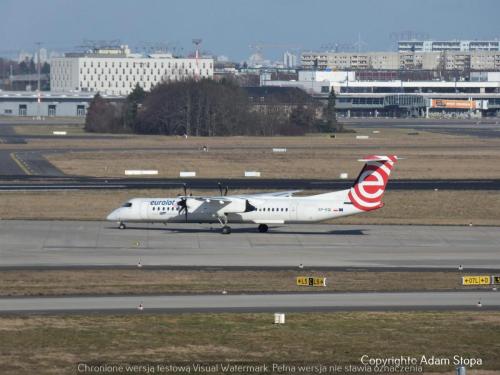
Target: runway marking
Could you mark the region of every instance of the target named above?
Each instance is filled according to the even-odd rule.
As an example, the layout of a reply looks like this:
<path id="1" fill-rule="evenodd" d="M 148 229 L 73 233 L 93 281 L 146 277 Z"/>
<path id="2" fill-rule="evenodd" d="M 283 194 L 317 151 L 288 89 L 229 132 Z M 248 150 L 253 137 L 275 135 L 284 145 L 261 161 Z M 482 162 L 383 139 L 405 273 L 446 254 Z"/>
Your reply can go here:
<path id="1" fill-rule="evenodd" d="M 21 168 L 26 175 L 31 175 L 33 174 L 31 170 L 27 164 L 18 158 L 18 157 L 15 152 L 14 152 L 10 154 L 10 156 L 15 163 Z"/>

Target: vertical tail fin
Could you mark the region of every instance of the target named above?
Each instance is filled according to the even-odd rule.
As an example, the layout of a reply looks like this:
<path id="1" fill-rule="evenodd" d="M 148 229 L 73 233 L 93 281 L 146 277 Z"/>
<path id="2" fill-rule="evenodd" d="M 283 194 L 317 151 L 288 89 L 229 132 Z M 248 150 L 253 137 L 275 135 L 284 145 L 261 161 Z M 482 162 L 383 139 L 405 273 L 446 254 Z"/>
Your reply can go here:
<path id="1" fill-rule="evenodd" d="M 383 207 L 382 199 L 391 171 L 398 158 L 394 155 L 382 156 L 372 155 L 359 160 L 366 163 L 348 194 L 348 198 L 357 209 L 364 211 L 368 211 L 377 209 Z"/>

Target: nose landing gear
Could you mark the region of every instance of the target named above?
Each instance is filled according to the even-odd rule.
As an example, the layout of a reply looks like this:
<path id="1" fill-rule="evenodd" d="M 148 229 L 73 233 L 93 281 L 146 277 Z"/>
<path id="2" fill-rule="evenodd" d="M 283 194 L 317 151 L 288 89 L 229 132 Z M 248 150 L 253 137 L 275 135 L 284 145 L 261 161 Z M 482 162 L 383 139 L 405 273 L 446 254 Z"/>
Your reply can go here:
<path id="1" fill-rule="evenodd" d="M 126 225 L 122 222 L 120 222 L 118 227 L 121 231 L 122 230 L 126 229 Z"/>

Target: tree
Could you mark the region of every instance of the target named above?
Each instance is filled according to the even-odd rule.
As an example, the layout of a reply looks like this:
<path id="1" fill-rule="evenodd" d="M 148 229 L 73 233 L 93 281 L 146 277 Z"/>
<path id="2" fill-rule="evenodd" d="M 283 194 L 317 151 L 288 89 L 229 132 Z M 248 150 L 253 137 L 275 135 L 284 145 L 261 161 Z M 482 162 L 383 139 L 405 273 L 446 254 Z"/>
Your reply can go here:
<path id="1" fill-rule="evenodd" d="M 314 120 L 314 111 L 306 105 L 298 105 L 291 112 L 288 126 L 291 126 L 290 132 L 298 134 L 303 134 L 307 132 L 311 131 Z"/>
<path id="2" fill-rule="evenodd" d="M 85 122 L 85 131 L 92 132 L 115 132 L 119 131 L 118 127 L 120 116 L 120 110 L 115 103 L 110 103 L 103 99 L 101 95 L 97 93 L 90 103 L 87 112 Z"/>
<path id="3" fill-rule="evenodd" d="M 50 74 L 50 64 L 46 62 L 44 62 L 44 63 L 41 67 L 41 74 Z"/>
<path id="4" fill-rule="evenodd" d="M 156 86 L 145 99 L 141 110 L 138 114 L 134 128 L 134 132 L 150 134 L 215 136 L 244 134 L 248 124 L 248 98 L 241 88 L 232 82 L 225 80 L 218 82 L 211 80 L 195 81 L 191 80 L 165 83 Z"/>
<path id="5" fill-rule="evenodd" d="M 336 132 L 343 132 L 343 125 L 337 121 L 336 110 L 336 95 L 332 86 L 328 99 L 327 107 L 325 109 L 324 114 L 325 122 L 323 130 L 329 132 L 333 131 Z"/>
<path id="6" fill-rule="evenodd" d="M 123 127 L 123 131 L 129 132 L 134 128 L 137 117 L 139 107 L 142 103 L 146 97 L 146 93 L 142 87 L 137 83 L 133 90 L 127 97 L 124 104 L 123 111 L 123 122 L 122 120 Z"/>
<path id="7" fill-rule="evenodd" d="M 224 79 L 218 81 L 203 79 L 160 83 L 147 94 L 138 84 L 123 102 L 113 103 L 103 99 L 100 95 L 96 95 L 90 104 L 87 114 L 85 129 L 90 132 L 132 132 L 142 134 L 182 135 L 205 136 L 250 135 L 297 135 L 316 130 L 316 115 L 320 104 L 302 90 L 277 90 L 273 93 L 262 92 L 258 95 L 266 95 L 263 101 L 260 96 L 258 101 L 251 100 L 248 91 L 243 89 L 233 81 Z"/>

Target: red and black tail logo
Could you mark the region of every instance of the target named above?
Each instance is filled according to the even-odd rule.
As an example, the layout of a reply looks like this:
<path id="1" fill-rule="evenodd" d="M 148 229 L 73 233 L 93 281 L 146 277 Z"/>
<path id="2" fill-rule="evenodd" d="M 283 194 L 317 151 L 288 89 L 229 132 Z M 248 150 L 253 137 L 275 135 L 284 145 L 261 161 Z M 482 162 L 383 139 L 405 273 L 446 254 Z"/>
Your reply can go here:
<path id="1" fill-rule="evenodd" d="M 383 206 L 382 199 L 389 176 L 394 165 L 398 158 L 395 155 L 383 156 L 372 155 L 360 160 L 366 162 L 365 165 L 350 191 L 348 196 L 353 205 L 360 210 L 367 211 L 377 209 Z"/>

